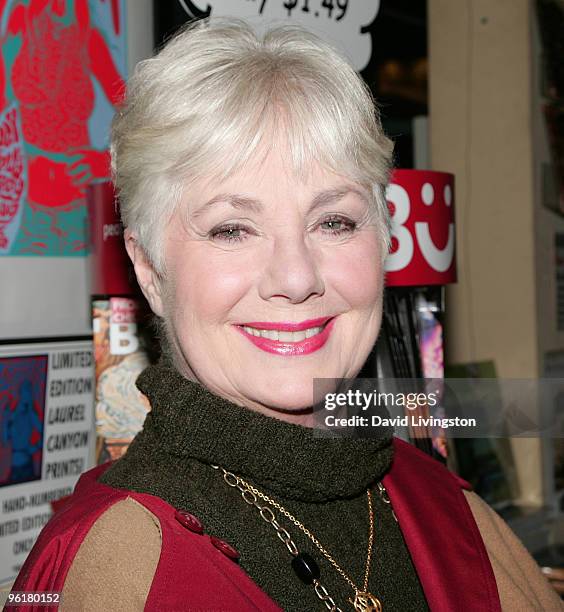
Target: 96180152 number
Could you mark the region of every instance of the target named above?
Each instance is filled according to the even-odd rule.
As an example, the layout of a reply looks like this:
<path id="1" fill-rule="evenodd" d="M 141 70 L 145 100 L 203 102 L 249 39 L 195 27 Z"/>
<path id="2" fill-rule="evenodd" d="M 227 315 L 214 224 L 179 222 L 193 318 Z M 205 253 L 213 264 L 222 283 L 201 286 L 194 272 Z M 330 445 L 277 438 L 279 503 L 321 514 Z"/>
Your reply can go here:
<path id="1" fill-rule="evenodd" d="M 41 591 L 12 591 L 7 596 L 4 609 L 9 610 L 11 607 L 24 605 L 47 606 L 61 603 L 61 592 Z"/>

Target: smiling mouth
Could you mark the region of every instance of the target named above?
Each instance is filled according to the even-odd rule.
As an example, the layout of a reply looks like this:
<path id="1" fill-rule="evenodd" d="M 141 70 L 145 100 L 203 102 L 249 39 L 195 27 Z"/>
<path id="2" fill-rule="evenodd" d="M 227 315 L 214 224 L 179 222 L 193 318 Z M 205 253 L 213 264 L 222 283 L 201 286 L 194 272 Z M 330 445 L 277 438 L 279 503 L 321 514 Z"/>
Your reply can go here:
<path id="1" fill-rule="evenodd" d="M 259 329 L 242 325 L 242 329 L 249 334 L 254 336 L 276 341 L 293 343 L 300 342 L 308 338 L 310 338 L 322 332 L 326 324 L 325 325 L 309 328 L 303 331 L 295 331 L 271 330 Z"/>
<path id="2" fill-rule="evenodd" d="M 296 323 L 290 322 L 252 322 L 236 325 L 237 329 L 258 348 L 264 351 L 285 356 L 305 355 L 315 352 L 324 346 L 328 339 L 337 316 L 330 316 Z"/>
<path id="3" fill-rule="evenodd" d="M 238 325 L 240 328 L 250 335 L 258 338 L 287 343 L 298 343 L 322 333 L 325 328 L 334 317 L 323 317 L 323 318 L 294 323 L 256 322 Z"/>

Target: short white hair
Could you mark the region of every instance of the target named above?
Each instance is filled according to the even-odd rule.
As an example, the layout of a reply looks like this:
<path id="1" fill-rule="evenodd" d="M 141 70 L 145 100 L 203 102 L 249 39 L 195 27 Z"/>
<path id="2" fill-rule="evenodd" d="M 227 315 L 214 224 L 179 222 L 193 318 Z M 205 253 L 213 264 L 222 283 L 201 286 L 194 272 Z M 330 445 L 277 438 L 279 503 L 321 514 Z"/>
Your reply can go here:
<path id="1" fill-rule="evenodd" d="M 189 184 L 203 177 L 224 180 L 249 161 L 269 138 L 283 136 L 288 144 L 291 166 L 302 178 L 314 162 L 365 187 L 373 201 L 384 257 L 389 247 L 389 218 L 384 190 L 389 178 L 393 146 L 382 130 L 377 109 L 368 87 L 347 60 L 330 45 L 299 25 L 276 26 L 260 37 L 242 20 L 211 18 L 191 24 L 170 40 L 156 56 L 139 63 L 128 85 L 126 99 L 113 118 L 111 143 L 112 172 L 119 199 L 123 225 L 137 234 L 137 239 L 157 271 L 164 273 L 162 238 L 164 230 Z"/>

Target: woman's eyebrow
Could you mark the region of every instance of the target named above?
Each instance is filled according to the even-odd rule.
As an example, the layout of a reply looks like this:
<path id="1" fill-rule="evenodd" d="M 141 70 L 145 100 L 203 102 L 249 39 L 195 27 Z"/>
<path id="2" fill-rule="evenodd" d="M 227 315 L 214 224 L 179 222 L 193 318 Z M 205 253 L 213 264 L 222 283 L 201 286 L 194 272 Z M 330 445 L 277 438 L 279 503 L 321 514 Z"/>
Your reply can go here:
<path id="1" fill-rule="evenodd" d="M 361 190 L 350 185 L 344 185 L 338 187 L 318 192 L 313 199 L 308 212 L 310 212 L 318 207 L 337 202 L 350 193 L 353 193 L 359 196 L 364 202 L 368 202 L 367 195 Z"/>
<path id="2" fill-rule="evenodd" d="M 259 200 L 238 194 L 222 193 L 224 194 L 219 194 L 207 201 L 192 213 L 192 217 L 198 217 L 202 215 L 217 203 L 225 203 L 237 209 L 246 209 L 256 213 L 261 211 L 263 206 Z"/>

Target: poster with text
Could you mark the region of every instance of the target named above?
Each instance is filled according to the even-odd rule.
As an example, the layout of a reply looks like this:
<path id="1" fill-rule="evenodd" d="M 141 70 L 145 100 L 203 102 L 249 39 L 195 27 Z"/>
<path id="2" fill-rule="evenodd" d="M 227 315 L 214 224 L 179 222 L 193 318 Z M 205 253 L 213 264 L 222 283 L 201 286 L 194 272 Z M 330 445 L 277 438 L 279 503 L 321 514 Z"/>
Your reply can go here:
<path id="1" fill-rule="evenodd" d="M 147 399 L 137 388 L 135 383 L 138 376 L 150 363 L 139 334 L 140 305 L 136 299 L 120 297 L 112 297 L 107 299 L 97 299 L 93 301 L 93 320 L 96 384 L 96 402 L 95 406 L 97 440 L 96 445 L 96 460 L 98 464 L 117 459 L 124 453 L 135 436 L 141 430 L 150 406 Z"/>
<path id="2" fill-rule="evenodd" d="M 83 340 L 63 340 L 59 342 L 42 342 L 22 344 L 0 345 L 0 584 L 10 583 L 17 574 L 41 529 L 51 516 L 51 502 L 71 493 L 80 474 L 91 466 L 95 445 L 94 422 L 94 363 L 92 342 Z"/>
<path id="3" fill-rule="evenodd" d="M 109 129 L 115 107 L 125 92 L 124 80 L 126 72 L 125 0 L 0 0 L 0 255 L 25 256 L 84 256 L 87 251 L 87 211 L 85 189 L 92 182 L 107 180 L 110 175 L 108 147 Z"/>

